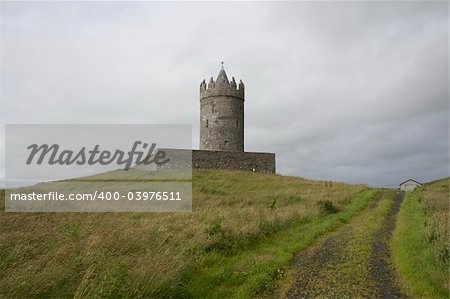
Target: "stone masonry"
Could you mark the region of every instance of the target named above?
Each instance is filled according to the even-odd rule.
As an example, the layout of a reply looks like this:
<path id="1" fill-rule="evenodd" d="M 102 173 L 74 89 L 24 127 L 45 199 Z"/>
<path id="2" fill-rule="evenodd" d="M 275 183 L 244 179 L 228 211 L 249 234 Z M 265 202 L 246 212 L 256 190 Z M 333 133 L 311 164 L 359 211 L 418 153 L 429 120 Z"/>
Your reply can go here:
<path id="1" fill-rule="evenodd" d="M 215 81 L 212 76 L 207 85 L 204 79 L 200 85 L 200 150 L 196 150 L 192 151 L 192 168 L 208 168 L 235 169 L 265 173 L 275 173 L 275 154 L 271 153 L 260 153 L 244 152 L 244 112 L 245 88 L 242 80 L 237 84 L 233 76 L 230 82 L 222 65 L 221 69 Z"/>
<path id="2" fill-rule="evenodd" d="M 194 150 L 192 153 L 192 164 L 193 168 L 205 168 L 228 169 L 232 169 L 256 172 L 261 173 L 275 173 L 275 153 L 242 152 L 222 151 L 214 151 Z"/>
<path id="3" fill-rule="evenodd" d="M 197 168 L 232 169 L 264 173 L 276 173 L 275 153 L 244 152 L 244 85 L 241 80 L 237 85 L 233 76 L 230 82 L 225 72 L 223 65 L 216 80 L 210 79 L 208 84 L 203 80 L 200 85 L 200 150 L 172 149 L 163 149 L 171 162 L 161 168 L 184 168 L 188 167 Z"/>
<path id="4" fill-rule="evenodd" d="M 221 151 L 194 150 L 172 149 L 166 149 L 164 148 L 159 150 L 165 151 L 167 157 L 170 158 L 170 162 L 161 168 L 169 168 L 173 169 L 180 168 L 188 168 L 190 167 L 200 169 L 232 169 L 255 172 L 262 173 L 275 173 L 275 154 L 271 153 L 245 152 Z"/>
<path id="5" fill-rule="evenodd" d="M 223 66 L 215 82 L 211 76 L 207 87 L 204 79 L 200 86 L 200 150 L 233 151 L 244 152 L 244 85 L 241 80 L 237 87 L 234 76 L 229 82 Z"/>

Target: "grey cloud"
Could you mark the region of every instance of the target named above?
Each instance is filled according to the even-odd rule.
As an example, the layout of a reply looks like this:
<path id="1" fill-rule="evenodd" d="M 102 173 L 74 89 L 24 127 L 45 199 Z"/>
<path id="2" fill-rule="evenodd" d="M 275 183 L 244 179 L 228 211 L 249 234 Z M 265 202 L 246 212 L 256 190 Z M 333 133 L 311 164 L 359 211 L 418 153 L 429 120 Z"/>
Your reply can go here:
<path id="1" fill-rule="evenodd" d="M 198 87 L 201 80 L 217 75 L 219 62 L 223 59 L 229 77 L 234 76 L 246 83 L 246 150 L 277 152 L 277 165 L 279 173 L 320 179 L 365 183 L 378 186 L 394 186 L 409 177 L 425 181 L 449 175 L 448 28 L 448 2 L 280 2 L 237 3 L 85 2 L 4 2 L 0 5 L 1 23 L 1 107 L 0 116 L 3 123 L 193 123 L 193 146 L 198 147 L 198 122 L 199 114 Z"/>

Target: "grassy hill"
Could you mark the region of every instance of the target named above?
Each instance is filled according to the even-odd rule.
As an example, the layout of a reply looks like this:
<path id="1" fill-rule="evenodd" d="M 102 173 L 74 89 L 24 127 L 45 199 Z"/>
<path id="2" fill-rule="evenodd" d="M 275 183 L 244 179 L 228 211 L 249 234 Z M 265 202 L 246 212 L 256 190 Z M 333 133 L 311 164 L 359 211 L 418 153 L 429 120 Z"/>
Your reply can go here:
<path id="1" fill-rule="evenodd" d="M 274 286 L 274 282 L 285 274 L 295 254 L 312 244 L 321 236 L 336 229 L 355 217 L 385 192 L 358 185 L 314 181 L 298 178 L 220 170 L 193 170 L 193 213 L 0 213 L 0 298 L 87 298 L 136 298 L 216 298 L 233 297 L 244 298 L 264 296 Z M 449 178 L 429 183 L 413 192 L 408 192 L 400 210 L 392 241 L 392 249 L 396 267 L 405 293 L 415 298 L 449 298 L 449 243 L 448 234 L 449 212 Z M 0 194 L 0 204 L 4 207 L 4 190 Z"/>
<path id="2" fill-rule="evenodd" d="M 12 298 L 39 297 L 103 297 L 107 298 L 128 297 L 163 297 L 167 298 L 194 297 L 249 297 L 269 287 L 273 279 L 283 274 L 283 269 L 291 260 L 294 253 L 307 246 L 324 233 L 334 230 L 368 206 L 378 192 L 361 185 L 350 185 L 332 182 L 322 182 L 290 177 L 221 170 L 193 170 L 193 213 L 1 213 L 0 268 L 0 297 Z M 4 192 L 0 203 L 4 207 Z"/>

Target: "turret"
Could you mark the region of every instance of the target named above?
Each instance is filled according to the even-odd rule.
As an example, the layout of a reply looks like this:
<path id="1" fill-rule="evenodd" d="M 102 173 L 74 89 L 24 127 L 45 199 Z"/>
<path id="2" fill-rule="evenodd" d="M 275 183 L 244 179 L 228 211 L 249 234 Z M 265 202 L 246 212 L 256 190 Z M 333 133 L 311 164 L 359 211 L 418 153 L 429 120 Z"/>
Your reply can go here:
<path id="1" fill-rule="evenodd" d="M 210 80 L 206 89 L 206 86 L 205 80 L 202 81 L 200 91 L 200 100 L 207 97 L 216 96 L 231 96 L 239 99 L 244 100 L 244 89 L 245 89 L 244 85 L 241 80 L 238 87 L 236 84 L 235 79 L 236 78 L 232 77 L 232 81 L 228 81 L 228 79 L 225 71 L 222 67 L 217 78 L 215 82 L 211 76 Z"/>
<path id="2" fill-rule="evenodd" d="M 244 85 L 241 80 L 237 86 L 234 76 L 230 82 L 222 65 L 215 82 L 211 76 L 207 86 L 204 79 L 200 85 L 200 104 L 201 108 L 200 117 L 200 150 L 231 151 L 244 151 Z"/>

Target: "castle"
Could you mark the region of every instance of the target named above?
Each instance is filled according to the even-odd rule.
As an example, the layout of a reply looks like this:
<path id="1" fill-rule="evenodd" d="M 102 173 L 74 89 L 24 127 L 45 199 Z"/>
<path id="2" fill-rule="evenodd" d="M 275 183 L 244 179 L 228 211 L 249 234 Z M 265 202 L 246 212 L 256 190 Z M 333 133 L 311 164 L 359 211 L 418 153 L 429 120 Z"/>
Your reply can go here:
<path id="1" fill-rule="evenodd" d="M 207 85 L 204 79 L 200 85 L 200 150 L 192 150 L 192 168 L 208 168 L 233 169 L 264 173 L 275 173 L 275 153 L 244 152 L 244 115 L 245 87 L 241 80 L 238 85 L 233 76 L 230 82 L 222 65 L 221 69 L 215 81 L 212 76 Z M 183 155 L 183 150 L 168 149 L 164 149 L 169 155 Z"/>

